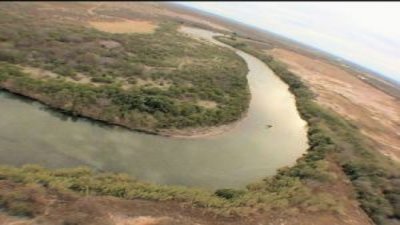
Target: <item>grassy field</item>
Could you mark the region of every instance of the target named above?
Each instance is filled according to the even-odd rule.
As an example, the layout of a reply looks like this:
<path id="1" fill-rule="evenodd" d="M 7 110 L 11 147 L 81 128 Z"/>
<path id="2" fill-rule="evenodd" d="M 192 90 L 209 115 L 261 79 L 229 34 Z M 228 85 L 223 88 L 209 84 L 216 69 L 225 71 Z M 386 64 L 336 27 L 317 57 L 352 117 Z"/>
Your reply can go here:
<path id="1" fill-rule="evenodd" d="M 154 31 L 150 33 L 120 32 L 126 22 L 130 24 L 134 22 L 118 21 L 111 20 L 105 23 L 120 25 L 119 32 L 107 32 L 98 30 L 90 26 L 90 21 L 86 24 L 73 23 L 57 19 L 42 19 L 35 16 L 36 5 L 32 4 L 17 7 L 3 4 L 0 10 L 0 86 L 11 91 L 37 99 L 51 106 L 73 114 L 85 116 L 135 129 L 154 132 L 161 132 L 166 129 L 222 125 L 239 119 L 248 107 L 250 96 L 246 77 L 247 69 L 244 61 L 231 50 L 194 40 L 176 31 L 178 25 L 173 22 L 141 22 L 153 26 Z"/>

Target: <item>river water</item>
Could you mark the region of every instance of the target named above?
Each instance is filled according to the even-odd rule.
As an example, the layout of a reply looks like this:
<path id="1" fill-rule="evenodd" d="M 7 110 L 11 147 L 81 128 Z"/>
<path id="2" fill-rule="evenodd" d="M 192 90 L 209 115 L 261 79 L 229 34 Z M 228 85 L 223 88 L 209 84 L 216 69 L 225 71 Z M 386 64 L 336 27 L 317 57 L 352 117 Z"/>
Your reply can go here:
<path id="1" fill-rule="evenodd" d="M 249 69 L 248 78 L 251 94 L 251 99 L 248 115 L 231 130 L 219 135 L 191 139 L 171 138 L 130 131 L 119 127 L 105 125 L 85 119 L 66 116 L 51 110 L 39 103 L 21 98 L 5 92 L 0 92 L 0 164 L 20 165 L 28 163 L 38 164 L 53 168 L 70 167 L 84 165 L 103 170 L 127 173 L 141 180 L 164 184 L 195 186 L 212 189 L 221 188 L 241 188 L 249 183 L 274 174 L 278 168 L 292 165 L 307 149 L 306 123 L 300 117 L 296 109 L 294 96 L 288 91 L 288 86 L 284 83 L 263 63 L 255 57 L 240 51 L 236 51 L 246 62 Z M 184 32 L 209 40 L 213 34 L 207 31 L 187 28 Z M 273 125 L 269 129 L 266 125 Z"/>

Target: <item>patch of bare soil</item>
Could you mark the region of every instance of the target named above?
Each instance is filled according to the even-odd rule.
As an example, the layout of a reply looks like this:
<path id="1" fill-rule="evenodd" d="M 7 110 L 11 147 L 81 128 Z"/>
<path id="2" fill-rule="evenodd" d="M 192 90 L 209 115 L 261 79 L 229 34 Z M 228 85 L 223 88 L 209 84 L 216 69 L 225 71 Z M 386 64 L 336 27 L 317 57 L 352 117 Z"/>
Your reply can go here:
<path id="1" fill-rule="evenodd" d="M 64 79 L 66 81 L 78 84 L 90 84 L 94 86 L 99 86 L 103 85 L 101 83 L 93 82 L 90 77 L 81 73 L 77 73 L 72 77 L 67 77 L 54 73 L 50 71 L 39 68 L 32 67 L 28 66 L 19 66 L 22 70 L 24 73 L 29 74 L 32 78 L 37 79 L 46 80 L 52 78 Z"/>
<path id="2" fill-rule="evenodd" d="M 93 3 L 87 4 L 88 9 L 87 10 L 88 15 L 97 17 L 110 18 L 107 16 L 96 13 L 105 6 L 108 10 L 113 9 L 116 11 L 123 9 L 124 10 L 129 10 L 129 15 L 133 17 L 140 17 L 144 15 L 149 18 L 166 19 L 162 17 L 168 17 L 169 19 L 182 20 L 194 23 L 204 24 L 215 29 L 230 31 L 227 28 L 211 21 L 206 18 L 190 15 L 190 13 L 179 13 L 162 6 L 158 3 L 154 2 L 131 2 L 127 3 L 125 2 L 121 4 L 120 2 L 104 2 L 100 3 Z"/>
<path id="3" fill-rule="evenodd" d="M 210 137 L 222 134 L 231 130 L 235 128 L 246 116 L 242 116 L 242 118 L 241 118 L 235 122 L 233 122 L 229 124 L 212 127 L 189 128 L 179 129 L 174 129 L 162 130 L 161 129 L 160 134 L 168 137 L 181 138 L 199 138 Z"/>
<path id="4" fill-rule="evenodd" d="M 110 22 L 102 21 L 90 21 L 89 24 L 100 31 L 112 33 L 150 33 L 154 32 L 157 27 L 158 26 L 154 23 L 150 21 L 134 20 L 125 20 L 121 21 Z"/>
<path id="5" fill-rule="evenodd" d="M 192 15 L 189 13 L 176 12 L 175 10 L 171 10 L 163 6 L 158 3 L 154 2 L 139 3 L 139 5 L 136 1 L 135 3 L 128 5 L 123 5 L 133 12 L 143 13 L 146 14 L 160 16 L 166 16 L 170 18 L 176 18 L 176 19 L 198 23 L 206 25 L 216 29 L 230 31 L 229 29 L 214 22 L 204 17 L 200 17 L 195 15 Z M 117 4 L 111 4 L 117 7 L 118 7 Z M 118 6 L 121 7 L 121 5 Z"/>
<path id="6" fill-rule="evenodd" d="M 229 29 L 225 27 L 212 22 L 203 18 L 198 17 L 187 14 L 177 13 L 169 10 L 165 10 L 164 13 L 168 16 L 181 18 L 181 19 L 195 22 L 207 25 L 216 29 L 228 31 L 230 31 Z"/>
<path id="7" fill-rule="evenodd" d="M 132 218 L 125 216 L 119 215 L 115 215 L 109 214 L 110 218 L 113 224 L 118 225 L 155 225 L 164 223 L 165 224 L 167 222 L 171 222 L 172 219 L 168 217 L 157 217 L 145 216 L 141 216 Z"/>
<path id="8" fill-rule="evenodd" d="M 212 109 L 216 108 L 218 104 L 216 102 L 207 100 L 199 100 L 197 103 L 198 105 L 203 107 L 205 108 Z"/>
<path id="9" fill-rule="evenodd" d="M 167 90 L 172 84 L 172 82 L 168 80 L 162 79 L 152 80 L 154 79 L 145 79 L 147 80 L 141 79 L 137 79 L 137 81 L 136 85 L 138 86 L 149 87 L 153 87 L 158 88 L 163 90 Z"/>
<path id="10" fill-rule="evenodd" d="M 94 82 L 92 82 L 90 77 L 85 75 L 81 73 L 76 73 L 74 77 L 65 77 L 66 81 L 79 84 L 91 84 L 95 86 L 101 86 L 102 84 Z"/>
<path id="11" fill-rule="evenodd" d="M 50 71 L 44 70 L 44 69 L 27 66 L 19 66 L 22 70 L 25 73 L 29 74 L 32 78 L 39 79 L 56 78 L 60 77 L 59 75 Z"/>
<path id="12" fill-rule="evenodd" d="M 318 94 L 317 100 L 322 104 L 332 109 L 347 118 L 353 121 L 360 128 L 361 132 L 372 139 L 376 148 L 384 154 L 396 160 L 400 160 L 400 102 L 395 98 L 359 79 L 343 69 L 322 60 L 308 57 L 292 51 L 281 49 L 275 49 L 268 51 L 275 57 L 288 65 L 290 70 L 299 75 L 311 88 L 314 92 Z"/>

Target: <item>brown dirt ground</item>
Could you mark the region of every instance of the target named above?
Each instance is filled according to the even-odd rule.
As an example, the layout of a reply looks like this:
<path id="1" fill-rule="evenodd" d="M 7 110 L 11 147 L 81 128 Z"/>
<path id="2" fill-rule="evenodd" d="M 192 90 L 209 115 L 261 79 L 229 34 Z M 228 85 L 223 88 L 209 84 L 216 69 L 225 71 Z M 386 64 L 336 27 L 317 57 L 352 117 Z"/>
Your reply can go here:
<path id="1" fill-rule="evenodd" d="M 0 212 L 0 225 L 63 225 L 68 224 L 83 225 L 254 225 L 357 225 L 372 225 L 369 219 L 360 209 L 356 207 L 356 203 L 349 200 L 349 196 L 344 195 L 338 196 L 344 199 L 344 213 L 310 212 L 305 213 L 297 210 L 291 210 L 263 212 L 256 212 L 247 217 L 240 217 L 233 215 L 228 217 L 218 216 L 203 209 L 192 207 L 188 204 L 171 201 L 164 201 L 160 202 L 140 199 L 126 200 L 113 197 L 89 196 L 82 196 L 69 192 L 61 192 L 38 185 L 24 185 L 15 183 L 11 181 L 3 180 L 0 183 L 0 196 L 7 196 L 7 194 L 18 192 L 29 193 L 27 198 L 34 211 L 34 218 L 14 217 L 9 215 L 5 212 Z M 339 182 L 332 186 L 332 190 L 341 193 L 351 186 L 347 184 Z"/>
<path id="2" fill-rule="evenodd" d="M 361 132 L 372 139 L 375 146 L 379 151 L 385 155 L 389 156 L 395 160 L 400 161 L 400 104 L 399 100 L 370 85 L 353 75 L 343 69 L 321 60 L 313 58 L 307 57 L 299 53 L 278 48 L 268 51 L 275 57 L 288 65 L 290 70 L 299 75 L 311 88 L 318 95 L 317 100 L 322 104 L 332 109 L 347 118 L 353 121 L 360 128 Z"/>
<path id="3" fill-rule="evenodd" d="M 156 16 L 154 17 L 166 16 L 170 18 L 174 18 L 182 20 L 189 21 L 206 25 L 212 27 L 216 29 L 230 31 L 225 27 L 219 25 L 208 20 L 204 18 L 201 18 L 187 14 L 179 13 L 167 9 L 159 5 L 159 3 L 151 2 L 138 2 L 127 4 L 123 4 L 116 2 L 115 3 L 111 2 L 103 2 L 101 3 L 91 3 L 87 5 L 88 9 L 87 8 L 87 13 L 91 16 L 98 16 L 95 11 L 104 7 L 109 9 L 113 8 L 117 10 L 122 8 L 130 10 L 134 15 L 134 13 L 145 14 L 149 16 Z M 103 15 L 104 18 L 109 17 Z"/>
<path id="4" fill-rule="evenodd" d="M 169 10 L 158 3 L 156 2 L 148 2 L 144 3 L 144 2 L 140 3 L 136 2 L 129 5 L 125 4 L 121 7 L 126 7 L 133 12 L 137 12 L 160 16 L 167 16 L 171 18 L 177 18 L 181 20 L 187 21 L 191 21 L 197 23 L 204 24 L 216 29 L 228 31 L 230 31 L 229 29 L 214 22 L 206 18 L 200 17 L 195 16 L 188 13 L 180 13 L 170 10 Z M 122 6 L 114 3 L 108 3 L 108 5 L 112 5 L 117 8 Z"/>
<path id="5" fill-rule="evenodd" d="M 200 100 L 196 103 L 200 106 L 210 109 L 216 108 L 218 104 L 216 102 L 208 100 Z"/>

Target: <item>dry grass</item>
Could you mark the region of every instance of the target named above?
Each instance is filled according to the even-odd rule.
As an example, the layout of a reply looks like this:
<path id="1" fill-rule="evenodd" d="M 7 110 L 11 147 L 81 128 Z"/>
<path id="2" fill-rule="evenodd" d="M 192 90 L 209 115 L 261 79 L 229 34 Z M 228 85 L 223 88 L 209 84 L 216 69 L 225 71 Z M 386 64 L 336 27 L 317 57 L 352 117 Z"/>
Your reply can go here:
<path id="1" fill-rule="evenodd" d="M 352 74 L 341 68 L 316 58 L 311 58 L 295 52 L 282 49 L 275 49 L 269 52 L 275 57 L 287 64 L 292 71 L 300 76 L 311 88 L 314 92 L 318 94 L 318 101 L 322 104 L 332 109 L 347 118 L 352 120 L 360 128 L 362 132 L 373 140 L 376 146 L 383 154 L 390 156 L 394 159 L 400 160 L 400 104 L 395 98 L 364 82 Z"/>
<path id="2" fill-rule="evenodd" d="M 74 77 L 66 77 L 50 71 L 39 68 L 37 68 L 29 66 L 20 66 L 22 65 L 18 66 L 21 68 L 24 73 L 29 74 L 32 78 L 37 79 L 45 80 L 53 78 L 58 78 L 65 79 L 65 81 L 74 83 L 79 84 L 90 84 L 96 86 L 101 86 L 102 84 L 100 83 L 92 82 L 90 77 L 84 74 L 80 73 L 76 73 Z"/>
<path id="3" fill-rule="evenodd" d="M 76 73 L 74 77 L 73 78 L 69 77 L 66 77 L 66 81 L 79 84 L 91 84 L 95 86 L 101 86 L 102 84 L 94 82 L 92 82 L 90 77 L 81 73 Z"/>
<path id="4" fill-rule="evenodd" d="M 172 85 L 171 81 L 170 81 L 163 79 L 154 80 L 150 79 L 145 80 L 143 79 L 137 79 L 137 84 L 135 85 L 139 86 L 150 87 L 159 88 L 163 90 L 167 90 Z"/>
<path id="5" fill-rule="evenodd" d="M 89 84 L 97 87 L 102 85 L 104 84 L 93 82 L 92 82 L 90 77 L 84 74 L 80 73 L 76 73 L 74 77 L 66 77 L 44 69 L 27 66 L 19 66 L 22 70 L 25 73 L 31 76 L 32 78 L 37 79 L 44 80 L 51 79 L 55 79 L 60 78 L 58 79 L 63 79 L 68 82 L 79 84 Z"/>
<path id="6" fill-rule="evenodd" d="M 19 66 L 22 70 L 23 72 L 28 74 L 32 76 L 33 78 L 38 79 L 56 78 L 60 77 L 59 76 L 59 75 L 50 71 L 45 70 L 38 68 L 27 66 Z"/>
<path id="7" fill-rule="evenodd" d="M 89 24 L 93 27 L 99 30 L 104 32 L 115 33 L 150 33 L 154 32 L 157 27 L 158 26 L 154 23 L 150 21 L 136 20 L 126 20 L 122 21 L 115 22 L 95 21 L 90 21 Z"/>
<path id="8" fill-rule="evenodd" d="M 82 73 L 77 73 L 72 77 L 66 77 L 50 71 L 39 68 L 32 67 L 23 65 L 18 66 L 27 74 L 28 74 L 33 78 L 42 80 L 55 79 L 59 78 L 71 83 L 80 84 L 89 84 L 98 87 L 104 85 L 103 83 L 93 82 L 90 77 Z M 137 84 L 132 84 L 128 82 L 126 78 L 118 77 L 117 76 L 116 81 L 120 83 L 123 90 L 128 90 L 134 86 L 138 86 L 150 88 L 158 88 L 164 90 L 168 90 L 172 83 L 171 81 L 163 79 L 151 80 L 153 79 L 137 79 Z M 200 101 L 198 104 L 207 108 L 216 108 L 217 103 L 210 101 Z"/>

